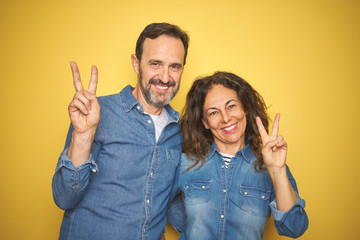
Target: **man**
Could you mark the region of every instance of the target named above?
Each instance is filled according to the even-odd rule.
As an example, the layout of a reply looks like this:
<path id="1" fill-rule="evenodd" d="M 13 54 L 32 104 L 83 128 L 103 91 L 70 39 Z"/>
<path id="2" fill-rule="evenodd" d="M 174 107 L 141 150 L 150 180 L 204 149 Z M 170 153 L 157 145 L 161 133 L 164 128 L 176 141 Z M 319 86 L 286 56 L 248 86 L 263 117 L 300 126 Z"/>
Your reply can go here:
<path id="1" fill-rule="evenodd" d="M 179 130 L 179 114 L 168 105 L 179 89 L 181 77 L 186 60 L 189 36 L 178 27 L 167 23 L 155 23 L 147 26 L 140 35 L 136 45 L 136 55 L 131 56 L 133 67 L 138 76 L 137 87 L 126 86 L 119 94 L 96 98 L 97 76 L 97 68 L 93 66 L 88 90 L 83 89 L 78 68 L 74 62 L 70 63 L 76 92 L 69 106 L 71 124 L 64 150 L 60 156 L 53 179 L 53 194 L 55 202 L 60 208 L 65 210 L 59 239 L 160 239 L 167 220 L 181 233 L 185 219 L 181 197 L 177 191 L 177 179 L 176 174 L 180 157 L 182 140 Z"/>

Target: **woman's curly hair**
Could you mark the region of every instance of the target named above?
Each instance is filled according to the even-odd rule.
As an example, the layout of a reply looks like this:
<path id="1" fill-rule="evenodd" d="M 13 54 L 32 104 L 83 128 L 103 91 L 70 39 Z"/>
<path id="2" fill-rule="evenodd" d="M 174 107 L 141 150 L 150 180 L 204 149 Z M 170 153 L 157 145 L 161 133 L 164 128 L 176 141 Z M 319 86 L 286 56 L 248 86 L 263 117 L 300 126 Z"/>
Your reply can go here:
<path id="1" fill-rule="evenodd" d="M 245 138 L 253 151 L 257 159 L 253 167 L 258 171 L 264 171 L 262 153 L 261 155 L 262 143 L 256 122 L 256 117 L 259 116 L 267 132 L 268 132 L 269 118 L 267 114 L 267 108 L 261 95 L 256 90 L 252 88 L 250 84 L 235 74 L 227 72 L 216 72 L 212 75 L 196 79 L 187 95 L 186 104 L 182 113 L 181 126 L 181 130 L 184 140 L 182 151 L 194 162 L 188 169 L 189 170 L 200 163 L 200 169 L 205 162 L 208 154 L 214 141 L 213 136 L 210 130 L 205 128 L 202 122 L 203 117 L 203 110 L 204 102 L 208 92 L 215 85 L 222 85 L 227 88 L 232 89 L 237 93 L 246 114 L 247 125 L 245 131 Z"/>

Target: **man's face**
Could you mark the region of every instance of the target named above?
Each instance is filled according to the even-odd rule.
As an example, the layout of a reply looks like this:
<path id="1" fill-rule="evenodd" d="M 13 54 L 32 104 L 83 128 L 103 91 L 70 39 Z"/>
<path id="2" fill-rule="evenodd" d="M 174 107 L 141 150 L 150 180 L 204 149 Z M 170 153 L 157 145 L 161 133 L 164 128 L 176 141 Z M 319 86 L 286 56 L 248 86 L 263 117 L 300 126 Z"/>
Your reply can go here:
<path id="1" fill-rule="evenodd" d="M 168 104 L 175 95 L 179 89 L 181 76 L 183 71 L 184 53 L 185 55 L 184 45 L 180 39 L 164 35 L 162 35 L 155 39 L 146 38 L 143 45 L 143 51 L 141 61 L 139 65 L 139 83 L 142 95 L 148 103 L 156 107 L 160 108 Z"/>

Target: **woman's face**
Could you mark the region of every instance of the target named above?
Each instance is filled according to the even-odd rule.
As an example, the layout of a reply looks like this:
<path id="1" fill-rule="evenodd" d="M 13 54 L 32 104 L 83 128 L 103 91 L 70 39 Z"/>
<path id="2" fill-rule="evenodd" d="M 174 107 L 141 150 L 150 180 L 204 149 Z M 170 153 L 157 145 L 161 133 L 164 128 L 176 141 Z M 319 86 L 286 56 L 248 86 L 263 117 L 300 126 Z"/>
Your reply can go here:
<path id="1" fill-rule="evenodd" d="M 214 85 L 209 91 L 205 99 L 203 110 L 204 117 L 202 121 L 205 127 L 209 129 L 213 135 L 214 141 L 220 151 L 223 151 L 229 149 L 235 149 L 237 151 L 245 147 L 246 114 L 245 113 L 241 102 L 234 90 L 227 88 L 222 85 Z"/>

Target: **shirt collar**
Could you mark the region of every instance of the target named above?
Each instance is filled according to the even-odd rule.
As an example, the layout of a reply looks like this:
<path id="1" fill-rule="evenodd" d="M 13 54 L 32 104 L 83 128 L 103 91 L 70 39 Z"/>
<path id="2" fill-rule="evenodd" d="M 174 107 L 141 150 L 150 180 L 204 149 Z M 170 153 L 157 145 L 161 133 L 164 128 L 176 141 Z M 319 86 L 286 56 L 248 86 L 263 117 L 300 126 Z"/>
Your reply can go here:
<path id="1" fill-rule="evenodd" d="M 134 89 L 134 87 L 127 85 L 120 93 L 120 98 L 122 105 L 126 112 L 128 112 L 132 110 L 135 107 L 139 106 L 141 109 L 142 112 L 143 110 L 143 109 L 141 105 L 136 99 L 133 95 L 132 92 Z M 170 118 L 172 118 L 174 122 L 179 122 L 180 116 L 180 114 L 173 109 L 170 105 L 166 105 L 165 108 Z"/>
<path id="2" fill-rule="evenodd" d="M 252 163 L 255 162 L 256 158 L 250 146 L 246 140 L 245 142 L 246 146 L 242 149 L 237 152 L 236 152 L 235 156 L 242 156 L 248 163 Z M 215 143 L 213 143 L 211 149 L 212 147 L 212 149 L 209 155 L 209 158 L 211 158 L 215 153 L 216 152 L 221 155 L 220 152 L 217 147 Z"/>

